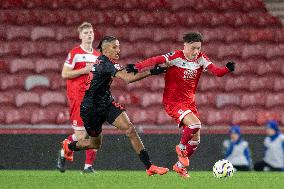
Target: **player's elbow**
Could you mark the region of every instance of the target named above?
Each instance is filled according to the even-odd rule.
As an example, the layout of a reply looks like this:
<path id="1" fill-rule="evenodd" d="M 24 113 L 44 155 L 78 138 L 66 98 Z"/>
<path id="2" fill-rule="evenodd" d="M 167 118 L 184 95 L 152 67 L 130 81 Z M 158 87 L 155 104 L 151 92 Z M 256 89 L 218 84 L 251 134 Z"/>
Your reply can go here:
<path id="1" fill-rule="evenodd" d="M 62 78 L 64 79 L 68 79 L 69 78 L 67 73 L 66 72 L 62 72 L 61 75 Z"/>

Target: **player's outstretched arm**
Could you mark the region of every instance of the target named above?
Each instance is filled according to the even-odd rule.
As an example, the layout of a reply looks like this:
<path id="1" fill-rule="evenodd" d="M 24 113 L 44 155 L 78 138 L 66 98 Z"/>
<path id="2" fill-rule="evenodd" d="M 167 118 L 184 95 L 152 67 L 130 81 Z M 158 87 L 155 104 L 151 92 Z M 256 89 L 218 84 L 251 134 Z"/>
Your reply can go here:
<path id="1" fill-rule="evenodd" d="M 158 65 L 155 65 L 155 67 L 153 69 L 146 71 L 135 74 L 136 73 L 126 73 L 128 72 L 124 69 L 116 73 L 115 77 L 117 77 L 127 82 L 127 83 L 131 83 L 137 81 L 138 81 L 152 75 L 156 75 L 161 74 L 165 72 L 167 68 L 166 67 L 162 67 Z"/>
<path id="2" fill-rule="evenodd" d="M 235 63 L 231 61 L 232 62 L 228 62 L 225 67 L 219 67 L 213 64 L 213 63 L 207 66 L 209 67 L 207 67 L 209 71 L 210 72 L 216 76 L 221 77 L 230 72 L 233 72 L 235 69 Z"/>
<path id="3" fill-rule="evenodd" d="M 64 65 L 62 70 L 61 75 L 63 79 L 70 79 L 78 77 L 81 75 L 86 74 L 88 74 L 91 70 L 93 66 L 92 64 L 86 64 L 86 67 L 76 70 L 65 65 Z"/>
<path id="4" fill-rule="evenodd" d="M 135 64 L 128 64 L 126 67 L 126 71 L 129 73 L 138 73 L 138 71 L 142 70 L 144 68 L 153 66 L 159 64 L 164 63 L 166 62 L 166 58 L 163 56 L 155 56 L 157 57 L 153 57 L 137 63 Z"/>

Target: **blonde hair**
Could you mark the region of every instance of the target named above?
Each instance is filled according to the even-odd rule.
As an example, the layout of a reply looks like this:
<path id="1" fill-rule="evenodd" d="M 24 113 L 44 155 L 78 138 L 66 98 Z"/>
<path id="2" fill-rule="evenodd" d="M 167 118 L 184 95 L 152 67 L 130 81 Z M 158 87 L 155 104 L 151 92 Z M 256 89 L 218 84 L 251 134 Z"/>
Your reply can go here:
<path id="1" fill-rule="evenodd" d="M 83 29 L 90 28 L 94 29 L 93 28 L 93 27 L 91 23 L 87 22 L 83 22 L 78 28 L 79 29 L 77 29 L 79 33 L 81 33 Z"/>

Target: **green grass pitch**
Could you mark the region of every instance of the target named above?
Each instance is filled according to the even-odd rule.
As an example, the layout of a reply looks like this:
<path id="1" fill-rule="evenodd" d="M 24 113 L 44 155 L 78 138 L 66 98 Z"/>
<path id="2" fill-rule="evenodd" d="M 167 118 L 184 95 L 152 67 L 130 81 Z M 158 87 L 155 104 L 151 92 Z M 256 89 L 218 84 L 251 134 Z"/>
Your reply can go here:
<path id="1" fill-rule="evenodd" d="M 81 175 L 79 171 L 67 171 L 63 174 L 56 171 L 28 171 L 0 170 L 0 188 L 3 189 L 82 189 L 113 189 L 111 188 L 120 189 L 176 189 L 204 189 L 220 189 L 224 188 L 229 189 L 242 189 L 246 188 L 251 189 L 279 189 L 284 187 L 284 172 L 273 173 L 269 172 L 258 173 L 254 172 L 244 173 L 238 172 L 231 178 L 217 179 L 212 176 L 212 172 L 201 172 L 195 171 L 190 173 L 191 178 L 187 179 L 183 179 L 178 176 L 172 171 L 165 175 L 161 176 L 157 175 L 150 177 L 146 175 L 145 171 L 105 171 L 101 170 L 97 171 L 97 174 L 91 175 Z"/>

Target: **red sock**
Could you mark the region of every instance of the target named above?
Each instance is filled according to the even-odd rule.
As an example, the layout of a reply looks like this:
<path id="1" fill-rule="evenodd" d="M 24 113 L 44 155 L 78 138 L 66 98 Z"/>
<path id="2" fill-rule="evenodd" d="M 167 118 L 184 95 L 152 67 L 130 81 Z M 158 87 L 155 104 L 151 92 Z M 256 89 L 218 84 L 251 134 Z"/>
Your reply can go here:
<path id="1" fill-rule="evenodd" d="M 188 157 L 189 159 L 191 156 L 196 150 L 199 143 L 198 141 L 189 141 L 187 145 L 186 144 L 186 149 Z"/>
<path id="2" fill-rule="evenodd" d="M 180 143 L 184 145 L 187 145 L 189 141 L 193 136 L 193 134 L 194 134 L 200 129 L 198 128 L 189 128 L 189 126 L 185 125 L 183 125 L 183 127 L 181 139 Z"/>
<path id="3" fill-rule="evenodd" d="M 70 135 L 69 135 L 67 139 L 71 142 L 74 142 L 72 135 L 74 135 L 72 134 Z"/>
<path id="4" fill-rule="evenodd" d="M 90 150 L 86 150 L 86 157 L 85 164 L 93 165 L 94 160 L 95 162 L 96 155 L 96 151 L 92 149 L 88 149 Z"/>

